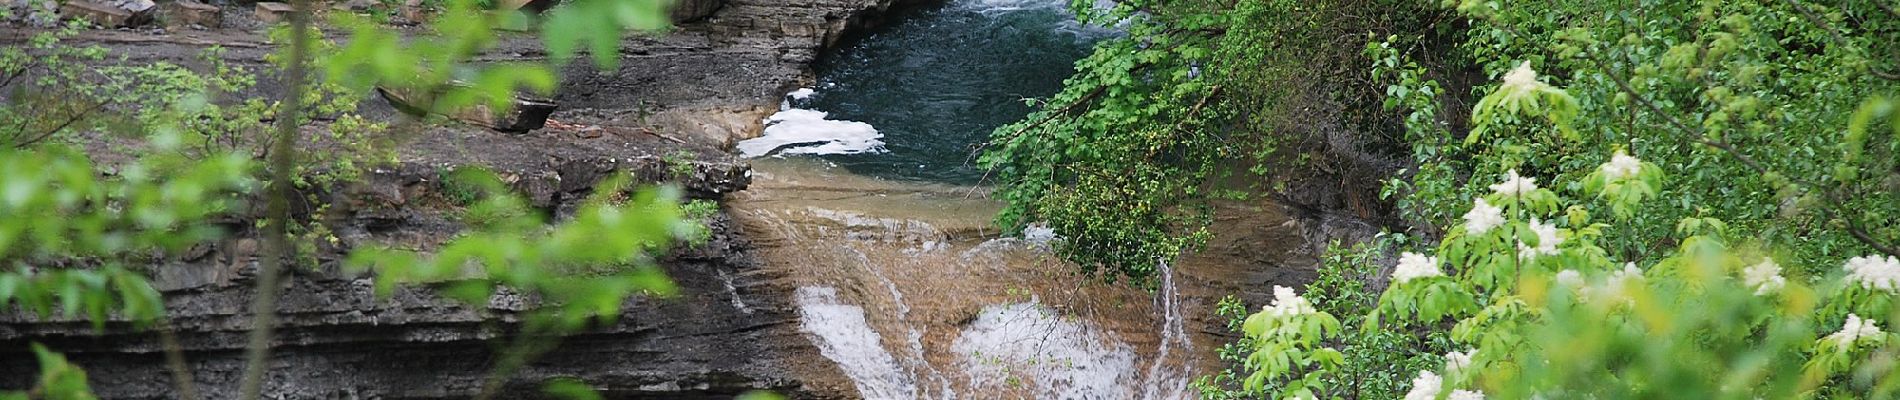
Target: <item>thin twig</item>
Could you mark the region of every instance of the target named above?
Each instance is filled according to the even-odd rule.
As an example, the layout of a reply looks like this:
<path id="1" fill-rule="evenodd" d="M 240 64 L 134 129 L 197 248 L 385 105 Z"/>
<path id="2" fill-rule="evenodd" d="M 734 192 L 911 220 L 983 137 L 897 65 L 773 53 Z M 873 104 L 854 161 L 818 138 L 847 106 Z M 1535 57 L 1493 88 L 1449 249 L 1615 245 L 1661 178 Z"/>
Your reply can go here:
<path id="1" fill-rule="evenodd" d="M 1587 58 L 1600 69 L 1622 91 L 1630 96 L 1632 100 L 1642 105 L 1651 112 L 1664 117 L 1665 121 L 1678 129 L 1690 134 L 1690 140 L 1722 151 L 1748 168 L 1762 174 L 1774 172 L 1742 152 L 1724 139 L 1710 140 L 1708 134 L 1698 128 L 1683 123 L 1673 114 L 1665 112 L 1651 100 L 1635 91 L 1624 78 L 1613 73 L 1606 63 L 1593 55 Z M 1828 187 L 1799 176 L 1785 176 L 1805 190 L 1821 194 L 1829 199 L 1829 204 L 1819 208 L 1830 218 L 1840 218 L 1846 225 L 1848 233 L 1859 241 L 1882 253 L 1893 256 L 1900 256 L 1900 249 L 1873 237 L 1854 218 L 1837 213 L 1832 206 L 1843 204 L 1841 195 Z"/>
<path id="2" fill-rule="evenodd" d="M 1818 27 L 1825 29 L 1830 35 L 1833 40 L 1844 46 L 1852 47 L 1852 42 L 1846 38 L 1844 34 L 1831 24 L 1826 21 L 1801 4 L 1794 0 L 1782 0 L 1797 11 L 1807 20 Z M 1900 80 L 1900 74 L 1889 73 L 1878 69 L 1869 67 L 1868 71 L 1873 75 L 1881 78 L 1893 80 Z M 1876 1 L 1876 5 L 1880 2 Z"/>
<path id="3" fill-rule="evenodd" d="M 296 194 L 290 170 L 296 165 L 294 147 L 300 132 L 300 118 L 303 112 L 302 95 L 308 80 L 307 64 L 310 48 L 310 0 L 292 0 L 293 12 L 289 15 L 290 39 L 289 65 L 284 76 L 286 90 L 276 123 L 277 134 L 272 143 L 270 154 L 271 174 L 268 215 L 265 221 L 265 253 L 259 264 L 260 271 L 252 309 L 254 321 L 246 353 L 246 366 L 241 386 L 241 399 L 252 400 L 260 398 L 265 372 L 268 368 L 270 347 L 273 340 L 277 298 L 282 288 L 281 276 L 284 263 L 293 257 L 295 250 L 289 241 L 288 228 L 290 221 L 289 201 Z"/>

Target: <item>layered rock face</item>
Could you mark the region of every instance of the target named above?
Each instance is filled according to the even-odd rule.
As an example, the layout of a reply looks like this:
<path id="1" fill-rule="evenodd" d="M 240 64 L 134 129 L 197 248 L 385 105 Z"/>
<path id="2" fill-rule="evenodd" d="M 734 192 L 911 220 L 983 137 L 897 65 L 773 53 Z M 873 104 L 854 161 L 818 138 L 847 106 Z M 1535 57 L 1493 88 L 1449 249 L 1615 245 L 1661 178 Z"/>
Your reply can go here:
<path id="1" fill-rule="evenodd" d="M 688 0 L 674 16 L 683 23 L 672 33 L 624 39 L 619 67 L 602 72 L 583 62 L 571 66 L 555 99 L 561 106 L 554 121 L 610 128 L 606 134 L 549 129 L 518 136 L 467 127 L 427 127 L 407 134 L 394 165 L 368 171 L 366 181 L 320 193 L 334 205 L 325 215 L 342 241 L 318 251 L 319 267 L 293 273 L 279 309 L 281 323 L 266 390 L 269 398 L 466 398 L 478 393 L 497 362 L 496 348 L 509 340 L 518 312 L 536 300 L 500 295 L 482 310 L 457 306 L 424 288 L 400 291 L 394 298 L 376 299 L 367 277 L 340 271 L 337 260 L 352 246 L 371 243 L 434 243 L 460 231 L 439 181 L 444 171 L 467 167 L 491 168 L 551 216 L 566 214 L 604 178 L 625 173 L 638 182 L 678 182 L 697 198 L 714 199 L 746 187 L 751 175 L 746 165 L 723 151 L 731 142 L 757 134 L 761 117 L 776 109 L 782 93 L 812 80 L 807 65 L 824 48 L 892 6 L 894 0 Z M 500 398 L 540 397 L 538 383 L 557 377 L 581 378 L 610 398 L 723 398 L 754 389 L 769 389 L 798 398 L 855 397 L 842 375 L 798 332 L 788 284 L 762 267 L 740 234 L 720 217 L 710 244 L 673 252 L 661 264 L 682 290 L 678 298 L 629 300 L 618 323 L 568 338 L 505 381 Z M 182 353 L 196 391 L 205 398 L 236 398 L 258 257 L 249 219 L 228 222 L 236 237 L 146 266 L 165 295 L 170 319 L 165 325 Z M 83 321 L 41 321 L 9 310 L 0 314 L 0 389 L 31 387 L 38 368 L 26 347 L 35 341 L 56 349 L 87 370 L 97 393 L 106 398 L 179 398 L 165 355 L 164 335 L 114 322 L 101 332 Z M 227 63 L 260 66 L 271 48 L 256 31 L 89 31 L 76 40 L 101 45 L 133 62 L 172 62 L 190 65 L 204 47 L 224 46 Z M 510 38 L 483 59 L 497 61 L 543 58 L 545 54 L 532 37 Z M 398 118 L 381 100 L 365 99 L 365 114 L 381 118 Z M 31 31 L 0 32 L 0 41 L 19 44 Z M 266 76 L 257 94 L 280 92 Z M 674 166 L 682 157 L 694 167 L 682 176 Z"/>

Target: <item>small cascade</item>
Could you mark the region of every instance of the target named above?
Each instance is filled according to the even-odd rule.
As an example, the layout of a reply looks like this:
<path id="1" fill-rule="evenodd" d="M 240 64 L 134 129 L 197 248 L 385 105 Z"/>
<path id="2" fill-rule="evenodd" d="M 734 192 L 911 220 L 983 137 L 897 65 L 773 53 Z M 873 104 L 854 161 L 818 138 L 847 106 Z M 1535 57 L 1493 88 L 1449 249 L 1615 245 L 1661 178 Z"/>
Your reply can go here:
<path id="1" fill-rule="evenodd" d="M 1000 237 L 991 219 L 1002 206 L 969 185 L 986 174 L 970 161 L 969 149 L 997 127 L 1024 117 L 1030 110 L 1021 99 L 1052 96 L 1096 41 L 1117 33 L 1076 23 L 1066 0 L 952 0 L 942 6 L 916 9 L 898 22 L 849 42 L 814 65 L 818 82 L 785 95 L 779 112 L 766 120 L 762 136 L 736 144 L 739 151 L 754 162 L 753 186 L 729 199 L 733 214 L 760 248 L 760 258 L 796 288 L 801 328 L 864 398 L 944 399 L 967 398 L 1111 399 L 1173 400 L 1191 398 L 1186 387 L 1199 357 L 1188 338 L 1171 267 L 1164 263 L 1160 293 L 1085 277 L 1049 250 L 1059 233 L 1045 226 L 1030 227 L 1017 238 Z"/>
<path id="2" fill-rule="evenodd" d="M 1143 399 L 1185 399 L 1188 386 L 1193 376 L 1192 370 L 1184 363 L 1178 367 L 1169 367 L 1171 353 L 1177 345 L 1185 351 L 1193 347 L 1185 332 L 1184 322 L 1179 305 L 1180 296 L 1174 280 L 1173 266 L 1168 261 L 1159 261 L 1157 269 L 1161 278 L 1161 285 L 1156 297 L 1157 307 L 1163 314 L 1161 337 L 1156 354 L 1145 376 Z"/>
<path id="3" fill-rule="evenodd" d="M 1160 293 L 1072 274 L 1077 269 L 1049 251 L 1048 240 L 1059 240 L 1057 233 L 1041 227 L 1020 238 L 996 237 L 989 218 L 1001 204 L 965 195 L 967 188 L 886 181 L 849 174 L 814 160 L 783 159 L 758 162 L 754 188 L 735 196 L 729 205 L 758 245 L 761 259 L 798 289 L 795 302 L 803 318 L 799 324 L 825 358 L 835 363 L 859 395 L 869 398 L 908 398 L 1183 399 L 1192 356 L 1172 279 L 1164 281 Z"/>
<path id="4" fill-rule="evenodd" d="M 973 387 L 984 392 L 1019 394 L 1041 399 L 1132 399 L 1136 389 L 1125 384 L 1140 379 L 1135 354 L 1132 348 L 1085 322 L 1065 318 L 1049 308 L 1033 300 L 1029 302 L 990 306 L 963 329 L 951 348 L 960 356 L 959 366 L 971 379 Z"/>
<path id="5" fill-rule="evenodd" d="M 814 336 L 822 354 L 835 362 L 855 384 L 859 394 L 870 400 L 918 398 L 918 391 L 913 379 L 899 366 L 896 358 L 884 349 L 876 332 L 871 329 L 863 308 L 844 303 L 839 299 L 837 289 L 829 287 L 802 287 L 796 290 L 796 298 L 802 320 L 801 330 Z"/>

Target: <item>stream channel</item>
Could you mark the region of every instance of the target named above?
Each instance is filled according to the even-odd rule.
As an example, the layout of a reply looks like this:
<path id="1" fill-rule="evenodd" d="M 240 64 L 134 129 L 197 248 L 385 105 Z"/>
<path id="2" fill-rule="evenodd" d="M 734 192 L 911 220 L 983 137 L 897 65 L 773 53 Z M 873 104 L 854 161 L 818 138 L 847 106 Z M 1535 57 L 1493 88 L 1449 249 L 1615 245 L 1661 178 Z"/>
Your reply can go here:
<path id="1" fill-rule="evenodd" d="M 1087 277 L 1049 251 L 1048 242 L 1060 234 L 1032 228 L 1021 235 L 1003 236 L 991 220 L 1002 204 L 988 199 L 970 150 L 996 127 L 1020 119 L 1030 111 L 1023 99 L 1052 96 L 1096 42 L 1117 33 L 1076 23 L 1062 0 L 950 0 L 947 4 L 905 11 L 896 22 L 845 42 L 816 63 L 817 83 L 790 93 L 761 136 L 737 144 L 738 152 L 752 159 L 755 175 L 751 188 L 728 199 L 730 209 L 775 275 L 790 281 L 804 333 L 849 382 L 840 383 L 868 399 L 1042 398 L 1047 399 L 1192 399 L 1189 385 L 1195 375 L 1218 365 L 1212 351 L 1223 342 L 1221 321 L 1206 315 L 1218 298 L 1234 289 L 1221 282 L 1246 281 L 1241 262 L 1199 267 L 1196 276 L 1177 288 L 1177 271 L 1163 264 L 1163 280 L 1151 290 Z"/>

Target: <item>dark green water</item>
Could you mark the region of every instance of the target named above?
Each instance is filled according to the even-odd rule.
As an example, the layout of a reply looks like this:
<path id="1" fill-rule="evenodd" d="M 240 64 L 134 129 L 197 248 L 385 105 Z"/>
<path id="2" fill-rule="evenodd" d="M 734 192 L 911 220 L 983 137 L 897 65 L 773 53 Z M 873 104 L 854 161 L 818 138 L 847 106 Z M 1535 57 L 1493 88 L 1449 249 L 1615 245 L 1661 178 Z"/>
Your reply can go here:
<path id="1" fill-rule="evenodd" d="M 1109 33 L 1103 29 L 1081 27 L 1065 9 L 1067 0 L 950 0 L 946 5 L 910 10 L 899 21 L 851 41 L 821 58 L 814 67 L 819 77 L 815 96 L 797 106 L 829 113 L 828 119 L 867 122 L 884 135 L 885 153 L 817 155 L 858 174 L 894 179 L 960 183 L 975 183 L 982 174 L 971 153 L 972 145 L 983 141 L 994 128 L 1021 119 L 1031 110 L 1021 99 L 1048 97 L 1060 89 L 1062 81 L 1073 73 L 1073 63 L 1089 53 L 1093 43 Z"/>

